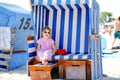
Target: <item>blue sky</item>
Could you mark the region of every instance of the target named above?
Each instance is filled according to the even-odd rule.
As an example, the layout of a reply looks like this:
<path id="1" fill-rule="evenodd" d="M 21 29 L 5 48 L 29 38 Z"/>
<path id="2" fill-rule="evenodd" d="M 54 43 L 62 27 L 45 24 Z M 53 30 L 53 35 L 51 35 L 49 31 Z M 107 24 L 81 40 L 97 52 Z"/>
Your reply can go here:
<path id="1" fill-rule="evenodd" d="M 99 3 L 100 7 L 100 12 L 107 11 L 113 13 L 113 17 L 116 18 L 119 16 L 120 16 L 120 0 L 95 0 Z"/>

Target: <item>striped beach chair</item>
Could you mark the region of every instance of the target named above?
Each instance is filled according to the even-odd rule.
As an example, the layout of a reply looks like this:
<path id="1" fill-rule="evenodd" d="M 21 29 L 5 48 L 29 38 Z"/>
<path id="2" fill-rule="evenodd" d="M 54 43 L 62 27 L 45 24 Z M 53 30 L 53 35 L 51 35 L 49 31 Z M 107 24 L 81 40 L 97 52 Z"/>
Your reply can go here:
<path id="1" fill-rule="evenodd" d="M 13 28 L 15 25 L 16 29 L 15 40 L 14 45 L 14 49 L 11 50 L 13 50 L 12 57 L 9 64 L 10 64 L 10 65 L 9 69 L 11 70 L 16 69 L 26 64 L 27 60 L 27 55 L 25 51 L 27 50 L 25 50 L 26 48 L 26 36 L 33 34 L 34 32 L 32 17 L 31 11 L 29 11 L 25 9 L 20 7 L 21 6 L 14 5 L 7 3 L 0 3 L 0 28 L 2 27 Z M 0 40 L 0 49 L 1 51 L 1 45 L 5 43 L 4 39 L 3 41 L 2 44 Z M 1 41 L 1 29 L 0 31 L 0 39 Z M 7 39 L 9 37 L 11 37 L 7 35 Z M 3 55 L 2 53 L 0 56 Z M 2 51 L 3 53 L 3 48 Z M 7 47 L 9 47 L 8 45 Z M 1 65 L 1 61 L 0 63 Z"/>
<path id="2" fill-rule="evenodd" d="M 11 27 L 13 28 L 9 27 L 0 27 L 2 31 L 1 31 L 3 36 L 2 37 L 0 36 L 1 37 L 0 44 L 1 42 L 0 49 L 0 70 L 3 71 L 7 71 L 15 69 L 19 67 L 20 67 L 25 64 L 27 60 L 25 56 L 27 55 L 25 53 L 27 52 L 24 50 L 15 50 L 14 48 L 16 36 L 16 30 L 17 32 L 16 27 Z M 4 43 L 3 45 L 1 44 Z M 22 57 L 22 61 L 21 59 Z M 7 38 L 8 37 L 10 38 Z"/>
<path id="3" fill-rule="evenodd" d="M 29 44 L 32 44 L 42 36 L 40 34 L 42 30 L 45 26 L 49 26 L 52 30 L 52 39 L 54 39 L 55 43 L 57 49 L 66 49 L 66 50 L 68 54 L 66 55 L 55 55 L 53 56 L 53 60 L 81 60 L 90 61 L 90 65 L 89 69 L 90 73 L 90 76 L 92 80 L 95 80 L 102 76 L 102 67 L 101 52 L 100 39 L 98 27 L 99 25 L 99 5 L 96 1 L 96 0 L 56 0 L 32 0 L 34 21 L 36 29 L 35 33 L 35 37 L 34 41 L 32 41 L 33 43 L 29 43 L 28 50 L 29 57 L 31 58 L 36 55 L 33 53 L 35 52 L 33 48 Z M 89 76 L 89 73 L 87 73 L 87 76 Z M 32 55 L 34 56 L 31 56 Z"/>

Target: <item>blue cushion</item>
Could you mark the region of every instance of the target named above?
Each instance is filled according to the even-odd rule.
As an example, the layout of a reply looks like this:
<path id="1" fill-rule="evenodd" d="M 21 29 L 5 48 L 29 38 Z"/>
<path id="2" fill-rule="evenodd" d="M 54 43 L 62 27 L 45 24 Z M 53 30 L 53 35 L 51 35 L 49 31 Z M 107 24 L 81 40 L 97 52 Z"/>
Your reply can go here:
<path id="1" fill-rule="evenodd" d="M 54 61 L 55 60 L 64 59 L 64 60 L 73 59 L 71 60 L 82 59 L 91 59 L 91 54 L 78 54 L 70 53 L 72 54 L 62 55 L 55 55 L 52 57 Z"/>

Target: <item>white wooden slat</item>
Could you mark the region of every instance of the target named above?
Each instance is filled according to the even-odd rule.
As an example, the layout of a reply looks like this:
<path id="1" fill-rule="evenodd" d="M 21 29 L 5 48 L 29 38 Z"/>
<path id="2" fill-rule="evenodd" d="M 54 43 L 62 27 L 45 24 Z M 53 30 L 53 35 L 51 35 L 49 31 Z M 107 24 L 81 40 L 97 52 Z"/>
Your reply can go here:
<path id="1" fill-rule="evenodd" d="M 0 54 L 0 58 L 9 59 L 11 59 L 11 56 L 7 54 Z"/>
<path id="2" fill-rule="evenodd" d="M 0 65 L 9 66 L 11 64 L 8 62 L 4 61 L 0 61 Z"/>

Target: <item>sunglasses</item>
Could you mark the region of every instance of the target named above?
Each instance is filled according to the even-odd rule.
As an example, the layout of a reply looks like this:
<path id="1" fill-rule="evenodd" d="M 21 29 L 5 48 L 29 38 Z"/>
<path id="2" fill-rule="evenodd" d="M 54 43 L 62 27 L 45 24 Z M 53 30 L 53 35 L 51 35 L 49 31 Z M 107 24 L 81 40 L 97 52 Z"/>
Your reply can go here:
<path id="1" fill-rule="evenodd" d="M 46 30 L 44 33 L 50 34 L 50 32 L 46 32 Z"/>

